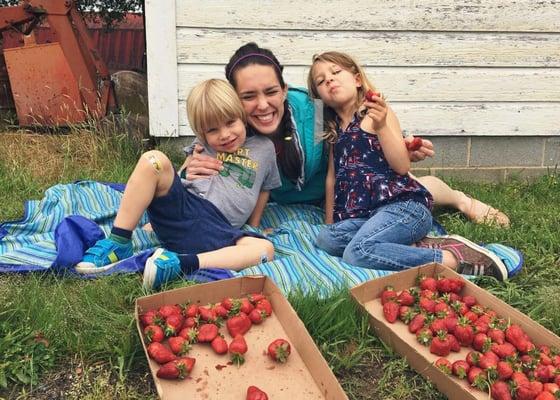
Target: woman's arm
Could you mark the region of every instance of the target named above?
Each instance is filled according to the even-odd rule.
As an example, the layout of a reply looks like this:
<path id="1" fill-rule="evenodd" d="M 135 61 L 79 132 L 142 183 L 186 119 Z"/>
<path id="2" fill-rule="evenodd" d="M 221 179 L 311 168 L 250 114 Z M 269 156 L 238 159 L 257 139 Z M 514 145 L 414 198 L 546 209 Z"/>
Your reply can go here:
<path id="1" fill-rule="evenodd" d="M 204 149 L 200 144 L 196 144 L 191 155 L 187 156 L 182 166 L 180 167 L 179 172 L 186 170 L 186 180 L 192 180 L 200 178 L 207 178 L 210 176 L 218 174 L 222 168 L 222 161 L 202 153 Z"/>
<path id="2" fill-rule="evenodd" d="M 326 177 L 325 188 L 325 224 L 333 224 L 334 198 L 335 174 L 333 149 L 333 145 L 329 145 L 329 153 L 328 168 Z"/>
<path id="3" fill-rule="evenodd" d="M 248 221 L 248 224 L 253 227 L 259 227 L 261 218 L 269 198 L 270 192 L 268 191 L 260 191 L 255 207 Z"/>

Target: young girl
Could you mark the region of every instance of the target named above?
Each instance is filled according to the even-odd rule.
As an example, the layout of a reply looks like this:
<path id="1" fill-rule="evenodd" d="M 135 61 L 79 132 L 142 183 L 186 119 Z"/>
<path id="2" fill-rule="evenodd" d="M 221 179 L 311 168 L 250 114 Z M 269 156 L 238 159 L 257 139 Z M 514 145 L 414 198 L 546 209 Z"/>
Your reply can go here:
<path id="1" fill-rule="evenodd" d="M 490 275 L 502 280 L 507 278 L 507 269 L 500 259 L 485 249 L 457 236 L 443 240 L 431 241 L 427 239 L 416 247 L 410 246 L 425 237 L 432 225 L 432 196 L 423 186 L 409 175 L 410 161 L 397 118 L 384 99 L 375 93 L 372 100 L 366 100 L 365 93 L 375 90 L 362 69 L 350 56 L 339 52 L 327 52 L 314 57 L 308 76 L 309 93 L 312 97 L 321 99 L 325 106 L 326 139 L 330 144 L 329 164 L 326 181 L 326 222 L 330 224 L 320 232 L 317 241 L 318 246 L 333 255 L 342 256 L 345 261 L 358 266 L 391 270 L 399 270 L 437 261 L 461 273 Z"/>
<path id="2" fill-rule="evenodd" d="M 188 183 L 184 186 L 169 159 L 161 151 L 150 151 L 142 155 L 128 181 L 110 236 L 97 242 L 92 248 L 88 249 L 84 258 L 76 267 L 76 271 L 82 273 L 96 273 L 108 270 L 120 260 L 133 256 L 131 236 L 143 213 L 147 210 L 152 228 L 165 248 L 159 249 L 147 260 L 144 272 L 144 287 L 157 288 L 164 283 L 200 268 L 213 267 L 238 270 L 273 258 L 274 251 L 272 243 L 260 236 L 239 229 L 246 221 L 253 226 L 258 226 L 271 190 L 281 185 L 280 176 L 276 165 L 274 145 L 264 136 L 246 136 L 246 116 L 235 90 L 224 80 L 211 79 L 203 82 L 192 89 L 187 100 L 187 109 L 189 122 L 206 154 L 223 160 L 224 170 L 211 178 Z"/>

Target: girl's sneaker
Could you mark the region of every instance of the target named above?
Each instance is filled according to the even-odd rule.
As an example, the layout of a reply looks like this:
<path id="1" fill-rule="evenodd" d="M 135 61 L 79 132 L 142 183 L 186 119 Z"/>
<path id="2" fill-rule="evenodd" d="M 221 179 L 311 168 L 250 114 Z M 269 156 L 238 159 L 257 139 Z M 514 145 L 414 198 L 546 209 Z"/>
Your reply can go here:
<path id="1" fill-rule="evenodd" d="M 82 261 L 76 265 L 75 269 L 77 273 L 86 274 L 95 274 L 104 272 L 110 269 L 120 261 L 133 256 L 132 242 L 130 241 L 124 244 L 118 243 L 108 238 L 97 241 L 91 248 L 89 248 L 86 252 Z"/>
<path id="2" fill-rule="evenodd" d="M 458 235 L 448 235 L 439 237 L 426 237 L 416 244 L 417 247 L 423 247 L 450 251 L 456 258 L 458 262 L 457 272 L 466 275 L 481 275 L 492 276 L 500 281 L 508 279 L 508 269 L 499 257 L 490 251 Z"/>
<path id="3" fill-rule="evenodd" d="M 143 287 L 146 289 L 157 289 L 162 285 L 167 282 L 181 278 L 182 273 L 180 261 L 176 253 L 167 250 L 163 248 L 159 248 L 146 260 L 143 277 Z"/>

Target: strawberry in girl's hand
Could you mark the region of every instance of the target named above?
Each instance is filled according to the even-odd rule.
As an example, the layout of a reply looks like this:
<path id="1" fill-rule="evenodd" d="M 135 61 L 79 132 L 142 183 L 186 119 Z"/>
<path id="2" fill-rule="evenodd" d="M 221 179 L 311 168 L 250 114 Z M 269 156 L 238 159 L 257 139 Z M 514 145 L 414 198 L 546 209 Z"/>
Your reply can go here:
<path id="1" fill-rule="evenodd" d="M 268 349 L 268 353 L 269 357 L 278 362 L 285 363 L 287 359 L 291 352 L 291 347 L 288 341 L 284 339 L 277 339 L 269 344 Z"/>
<path id="2" fill-rule="evenodd" d="M 222 336 L 218 335 L 212 340 L 211 345 L 214 351 L 218 354 L 224 354 L 228 352 L 228 345 L 224 338 Z"/>
<path id="3" fill-rule="evenodd" d="M 162 344 L 158 342 L 153 342 L 148 345 L 147 350 L 150 357 L 160 364 L 164 364 L 171 361 L 177 359 L 176 355 L 170 350 Z"/>
<path id="4" fill-rule="evenodd" d="M 375 92 L 371 89 L 367 91 L 365 95 L 366 100 L 370 101 L 371 102 L 375 101 L 374 97 L 380 97 L 380 93 Z"/>
<path id="5" fill-rule="evenodd" d="M 396 302 L 392 301 L 389 301 L 383 305 L 383 313 L 385 318 L 389 323 L 393 323 L 397 320 L 399 312 L 399 306 Z"/>
<path id="6" fill-rule="evenodd" d="M 231 356 L 232 362 L 239 366 L 239 365 L 243 364 L 245 360 L 243 355 L 247 352 L 248 349 L 247 344 L 244 338 L 241 334 L 237 334 L 234 338 L 230 344 L 228 349 Z"/>
<path id="7" fill-rule="evenodd" d="M 160 326 L 156 325 L 149 325 L 144 329 L 144 333 L 146 337 L 146 339 L 148 343 L 155 342 L 161 342 L 164 340 L 165 336 L 163 329 Z"/>
<path id="8" fill-rule="evenodd" d="M 414 137 L 413 140 L 405 142 L 407 150 L 410 151 L 415 151 L 419 150 L 422 146 L 423 145 L 422 138 L 420 137 Z"/>
<path id="9" fill-rule="evenodd" d="M 268 400 L 268 397 L 266 393 L 257 387 L 255 386 L 249 386 L 247 390 L 246 400 Z"/>
<path id="10" fill-rule="evenodd" d="M 183 357 L 176 360 L 167 363 L 160 367 L 156 374 L 158 378 L 171 379 L 183 379 L 190 374 L 194 366 L 196 360 L 193 358 L 187 357 Z"/>

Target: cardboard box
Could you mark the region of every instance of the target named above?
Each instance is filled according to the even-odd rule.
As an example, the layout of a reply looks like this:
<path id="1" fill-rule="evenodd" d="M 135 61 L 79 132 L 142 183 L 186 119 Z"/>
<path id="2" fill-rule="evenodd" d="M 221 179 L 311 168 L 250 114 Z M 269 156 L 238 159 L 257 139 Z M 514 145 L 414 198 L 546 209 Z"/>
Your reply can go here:
<path id="1" fill-rule="evenodd" d="M 174 399 L 245 400 L 248 386 L 254 385 L 265 391 L 271 399 L 319 399 L 338 400 L 347 399 L 346 395 L 300 319 L 287 300 L 270 278 L 258 276 L 231 279 L 177 289 L 143 297 L 137 299 L 135 312 L 138 329 L 159 396 L 163 399 Z M 216 355 L 209 344 L 196 344 L 187 356 L 196 358 L 196 364 L 190 376 L 184 380 L 171 380 L 159 379 L 156 375 L 159 365 L 148 357 L 139 317 L 143 313 L 166 304 L 176 304 L 188 301 L 202 305 L 219 302 L 226 297 L 241 297 L 247 293 L 264 293 L 273 305 L 273 314 L 260 325 L 253 325 L 251 329 L 245 336 L 249 349 L 245 356 L 245 363 L 241 366 L 229 365 L 229 355 Z M 286 364 L 273 362 L 266 354 L 268 344 L 277 338 L 285 338 L 291 343 L 292 352 Z M 229 343 L 232 339 L 224 326 L 220 329 Z"/>
<path id="2" fill-rule="evenodd" d="M 473 400 L 489 400 L 489 394 L 471 387 L 466 380 L 461 380 L 453 376 L 448 376 L 432 364 L 440 357 L 430 353 L 429 348 L 418 343 L 414 334 L 410 333 L 406 324 L 400 321 L 390 324 L 384 319 L 380 297 L 381 293 L 387 285 L 393 286 L 397 291 L 416 286 L 416 279 L 418 275 L 434 276 L 439 275 L 450 277 L 461 278 L 459 274 L 439 264 L 429 264 L 366 282 L 351 289 L 352 296 L 370 315 L 370 323 L 379 337 L 407 360 L 414 369 L 434 383 L 438 389 L 450 399 Z M 537 345 L 543 344 L 560 347 L 560 338 L 527 316 L 471 282 L 467 281 L 461 295 L 474 295 L 480 304 L 489 307 L 497 312 L 502 317 L 509 318 L 512 323 L 519 324 Z M 452 362 L 459 359 L 464 359 L 470 349 L 463 347 L 460 353 L 451 353 L 447 358 Z"/>

